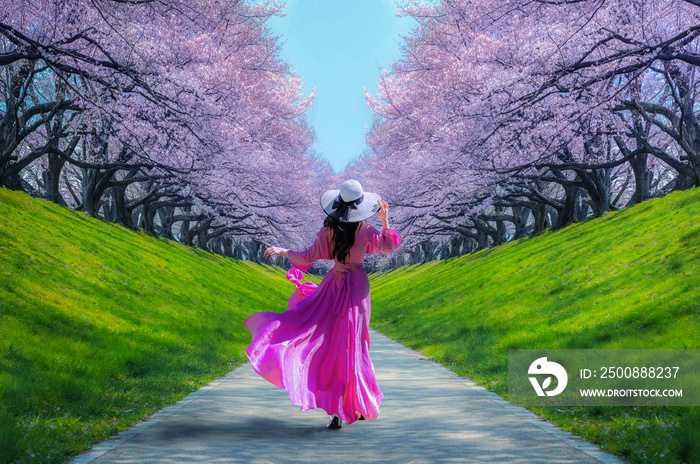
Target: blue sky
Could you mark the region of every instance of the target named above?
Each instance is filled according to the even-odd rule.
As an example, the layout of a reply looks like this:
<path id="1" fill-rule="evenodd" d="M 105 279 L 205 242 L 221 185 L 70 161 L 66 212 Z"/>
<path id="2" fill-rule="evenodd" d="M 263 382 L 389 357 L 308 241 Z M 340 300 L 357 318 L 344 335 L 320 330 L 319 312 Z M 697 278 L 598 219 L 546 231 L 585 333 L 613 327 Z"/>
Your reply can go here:
<path id="1" fill-rule="evenodd" d="M 308 113 L 309 123 L 316 130 L 317 140 L 313 148 L 330 162 L 336 173 L 340 173 L 349 161 L 361 154 L 365 147 L 365 127 L 370 125 L 372 112 L 368 109 L 362 91 L 365 87 L 376 94 L 375 84 L 380 74 L 380 67 L 384 68 L 400 57 L 399 45 L 402 35 L 406 35 L 416 23 L 412 18 L 396 16 L 397 10 L 393 0 L 288 0 L 284 10 L 285 16 L 272 18 L 267 24 L 276 35 L 280 35 L 283 46 L 281 57 L 290 63 L 304 81 L 306 95 L 314 88 L 317 92 L 312 109 Z"/>

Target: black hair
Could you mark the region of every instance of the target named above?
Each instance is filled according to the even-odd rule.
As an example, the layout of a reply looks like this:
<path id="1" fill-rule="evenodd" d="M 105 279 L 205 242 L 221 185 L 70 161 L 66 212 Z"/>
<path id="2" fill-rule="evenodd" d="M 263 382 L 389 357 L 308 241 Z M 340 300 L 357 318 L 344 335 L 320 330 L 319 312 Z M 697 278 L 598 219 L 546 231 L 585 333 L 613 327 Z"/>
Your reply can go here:
<path id="1" fill-rule="evenodd" d="M 336 259 L 341 263 L 345 263 L 345 260 L 350 250 L 354 244 L 356 231 L 361 222 L 340 222 L 337 217 L 327 216 L 324 222 L 324 226 L 331 229 L 332 233 L 332 243 L 331 258 Z"/>

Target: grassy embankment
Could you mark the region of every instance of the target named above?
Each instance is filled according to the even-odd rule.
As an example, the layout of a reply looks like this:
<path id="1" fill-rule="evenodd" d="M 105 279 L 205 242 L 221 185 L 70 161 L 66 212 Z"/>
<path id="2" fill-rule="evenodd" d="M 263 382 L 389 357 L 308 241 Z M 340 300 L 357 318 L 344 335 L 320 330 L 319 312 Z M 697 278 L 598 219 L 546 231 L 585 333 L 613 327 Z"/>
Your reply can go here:
<path id="1" fill-rule="evenodd" d="M 284 309 L 292 288 L 280 269 L 231 260 L 131 231 L 17 192 L 0 189 L 0 462 L 60 462 L 151 412 L 177 400 L 241 363 L 250 335 L 241 322 L 250 312 Z"/>
<path id="2" fill-rule="evenodd" d="M 249 336 L 239 322 L 249 313 L 272 307 L 282 309 L 290 290 L 281 271 L 227 259 L 133 232 L 23 195 L 0 189 L 0 374 L 0 461 L 58 462 L 163 405 L 175 400 L 239 363 Z M 593 348 L 699 348 L 700 265 L 700 192 L 696 190 L 675 194 L 596 220 L 473 255 L 372 276 L 374 323 L 379 329 L 500 393 L 506 393 L 506 356 L 508 347 Z M 560 408 L 539 411 L 568 428 L 635 462 L 692 462 L 697 459 L 700 424 L 696 408 Z"/>
<path id="3" fill-rule="evenodd" d="M 700 349 L 700 188 L 679 192 L 555 232 L 550 232 L 471 255 L 372 275 L 373 323 L 377 329 L 489 388 L 507 397 L 507 349 L 512 348 L 651 348 Z M 578 408 L 548 408 L 536 410 L 568 429 L 635 463 L 700 462 L 700 408 L 660 408 L 582 407 Z"/>

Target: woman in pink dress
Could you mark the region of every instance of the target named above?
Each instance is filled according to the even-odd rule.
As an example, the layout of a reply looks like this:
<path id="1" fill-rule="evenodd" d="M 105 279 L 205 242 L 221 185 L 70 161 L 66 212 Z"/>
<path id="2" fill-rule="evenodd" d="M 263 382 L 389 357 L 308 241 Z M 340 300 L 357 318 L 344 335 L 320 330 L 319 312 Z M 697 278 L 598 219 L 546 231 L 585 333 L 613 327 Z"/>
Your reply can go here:
<path id="1" fill-rule="evenodd" d="M 349 424 L 357 420 L 374 420 L 378 415 L 383 395 L 376 382 L 373 366 L 369 354 L 370 290 L 363 264 L 364 253 L 391 253 L 401 243 L 401 237 L 388 225 L 388 205 L 379 195 L 363 191 L 359 181 L 350 180 L 342 183 L 340 189 L 326 191 L 321 198 L 321 206 L 328 215 L 312 246 L 306 251 L 296 252 L 277 247 L 265 249 L 265 257 L 279 255 L 288 256 L 293 265 L 288 274 L 288 279 L 296 284 L 296 289 L 288 303 L 288 310 L 282 313 L 263 312 L 252 314 L 243 322 L 252 334 L 252 342 L 245 351 L 255 371 L 268 381 L 288 391 L 292 403 L 305 410 L 322 408 L 330 415 L 328 428 L 339 429 L 343 421 Z M 335 265 L 318 286 L 310 282 L 302 283 L 303 274 L 317 259 L 333 259 Z M 361 221 L 378 212 L 383 226 L 382 232 Z"/>

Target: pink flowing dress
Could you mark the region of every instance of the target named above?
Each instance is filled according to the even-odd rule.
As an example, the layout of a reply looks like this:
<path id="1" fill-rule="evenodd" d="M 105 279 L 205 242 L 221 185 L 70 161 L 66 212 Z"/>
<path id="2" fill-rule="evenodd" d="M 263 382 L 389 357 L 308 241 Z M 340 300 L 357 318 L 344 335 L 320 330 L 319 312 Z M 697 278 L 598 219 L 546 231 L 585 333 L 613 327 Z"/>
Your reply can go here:
<path id="1" fill-rule="evenodd" d="M 368 279 L 363 266 L 364 253 L 390 253 L 401 243 L 401 237 L 393 229 L 384 229 L 381 233 L 369 224 L 361 222 L 357 229 L 354 243 L 344 263 L 337 262 L 318 286 L 310 282 L 299 282 L 310 266 L 317 259 L 331 259 L 332 241 L 330 229 L 324 227 L 319 231 L 311 248 L 302 252 L 289 251 L 289 258 L 293 265 L 287 276 L 297 287 L 288 302 L 288 310 L 282 313 L 260 312 L 247 317 L 243 323 L 252 332 L 252 342 L 245 351 L 255 371 L 265 379 L 288 392 L 292 403 L 301 407 L 302 411 L 321 408 L 331 415 L 336 414 L 349 425 L 362 416 L 373 421 L 378 415 L 383 395 L 376 382 L 373 366 L 369 354 L 370 291 Z"/>

